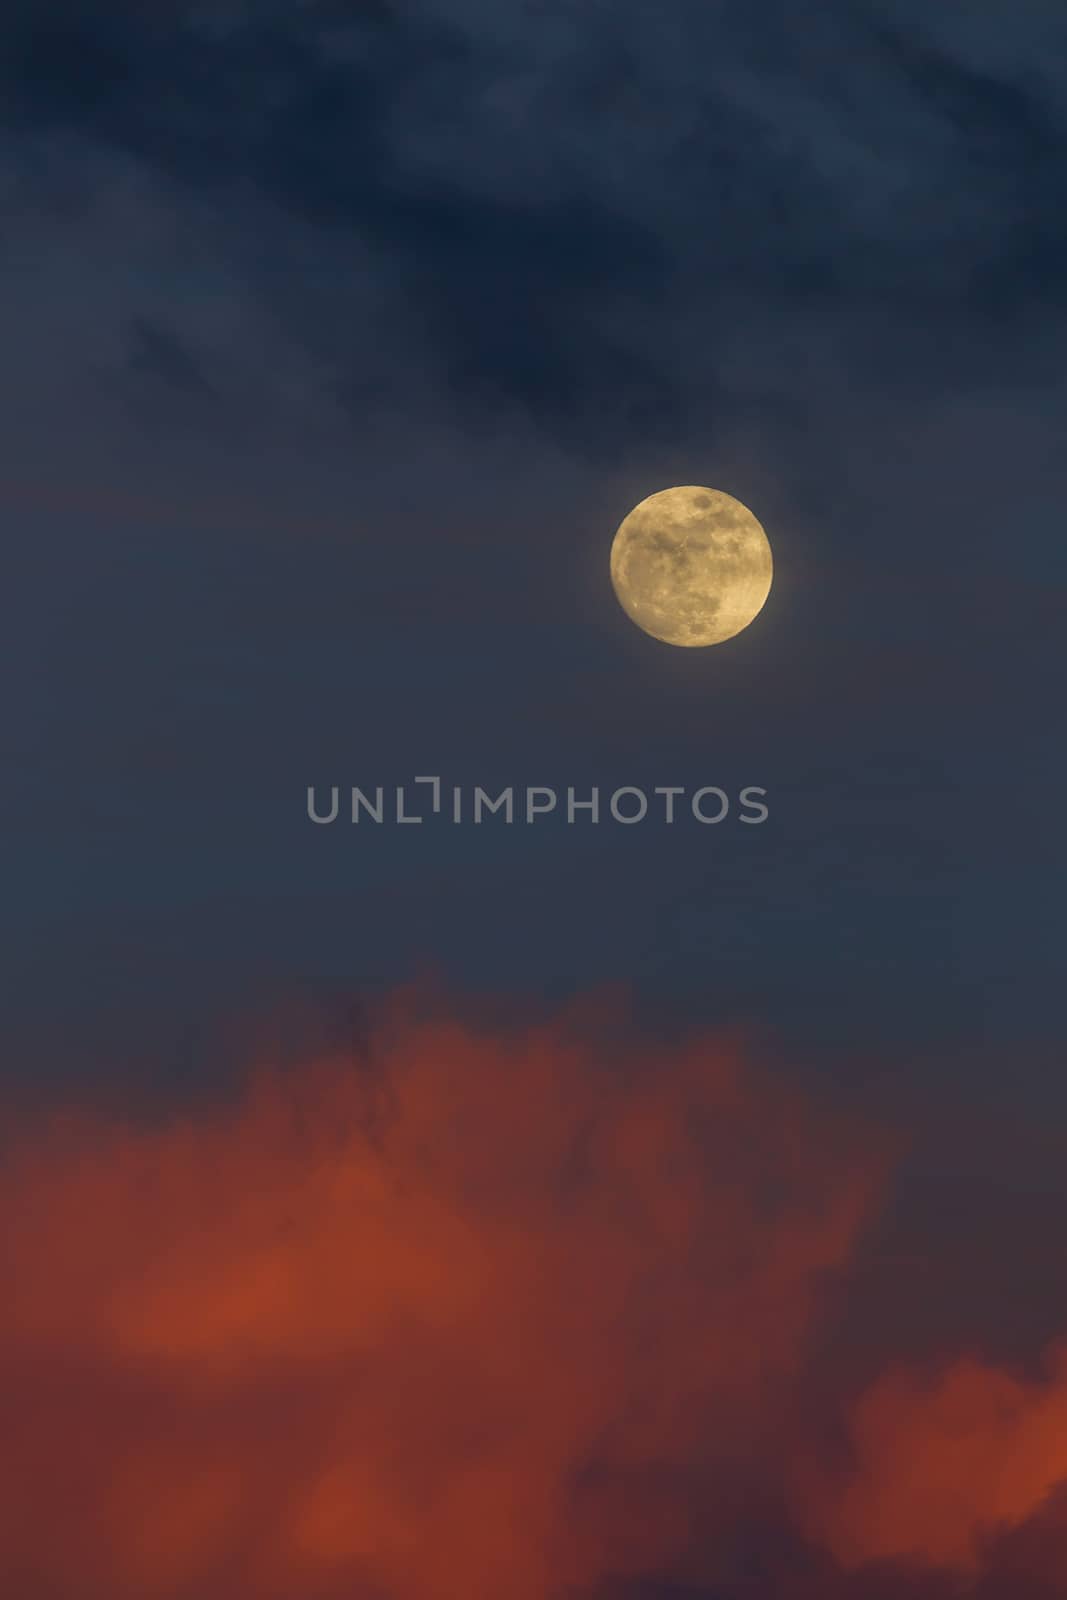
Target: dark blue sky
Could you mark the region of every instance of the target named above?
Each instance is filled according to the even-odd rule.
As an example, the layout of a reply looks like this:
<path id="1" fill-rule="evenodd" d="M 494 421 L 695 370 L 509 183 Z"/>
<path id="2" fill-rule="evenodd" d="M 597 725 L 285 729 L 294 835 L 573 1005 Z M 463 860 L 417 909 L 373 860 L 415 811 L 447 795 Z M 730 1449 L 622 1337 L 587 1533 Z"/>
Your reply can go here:
<path id="1" fill-rule="evenodd" d="M 659 1017 L 746 1019 L 863 1072 L 886 1057 L 996 1092 L 1005 1062 L 1039 1104 L 1059 1091 L 1049 1066 L 1060 1025 L 1063 525 L 1067 246 L 1067 22 L 1048 0 L 935 10 L 917 0 L 796 7 L 741 4 L 490 6 L 487 1 L 133 6 L 9 7 L 2 73 L 0 317 L 9 861 L 3 906 L 14 1071 L 92 1074 L 133 1059 L 164 1075 L 202 1057 L 227 1017 L 305 1003 L 341 1028 L 355 996 L 434 967 L 464 989 L 551 995 L 622 981 Z M 673 652 L 633 630 L 611 595 L 606 558 L 615 527 L 637 499 L 674 482 L 718 485 L 754 507 L 775 547 L 776 587 L 752 630 L 713 651 Z M 400 783 L 426 771 L 464 785 L 764 784 L 771 799 L 765 828 L 312 829 L 303 814 L 306 785 Z"/>

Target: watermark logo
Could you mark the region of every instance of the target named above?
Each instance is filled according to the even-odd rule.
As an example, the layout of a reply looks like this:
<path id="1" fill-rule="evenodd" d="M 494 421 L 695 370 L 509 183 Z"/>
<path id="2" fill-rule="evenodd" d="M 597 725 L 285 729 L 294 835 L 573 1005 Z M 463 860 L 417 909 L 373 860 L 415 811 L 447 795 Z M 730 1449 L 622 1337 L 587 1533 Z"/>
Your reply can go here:
<path id="1" fill-rule="evenodd" d="M 439 776 L 414 778 L 408 784 L 370 787 L 308 786 L 306 803 L 308 820 L 319 827 L 344 822 L 359 826 L 418 825 L 435 818 L 452 825 L 534 825 L 551 817 L 570 825 L 621 825 L 694 823 L 714 827 L 732 818 L 748 826 L 762 825 L 770 818 L 766 787 L 749 785 L 734 793 L 712 784 L 691 791 L 675 785 L 646 788 L 625 784 L 613 790 L 558 788 L 542 785 L 508 786 L 495 795 L 481 787 L 446 786 Z"/>

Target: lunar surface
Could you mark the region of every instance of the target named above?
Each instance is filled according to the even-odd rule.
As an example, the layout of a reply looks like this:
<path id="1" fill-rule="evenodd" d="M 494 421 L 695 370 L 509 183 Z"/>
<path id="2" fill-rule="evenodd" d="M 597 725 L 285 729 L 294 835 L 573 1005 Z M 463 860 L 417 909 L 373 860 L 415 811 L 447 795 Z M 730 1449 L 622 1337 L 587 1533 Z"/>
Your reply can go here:
<path id="1" fill-rule="evenodd" d="M 610 563 L 611 579 L 620 604 L 635 623 L 651 636 L 676 646 L 701 647 L 723 642 L 747 628 L 763 607 L 771 587 L 773 568 L 771 549 L 762 525 L 742 503 L 722 492 L 698 486 L 668 488 L 645 499 L 624 519 L 613 541 Z"/>

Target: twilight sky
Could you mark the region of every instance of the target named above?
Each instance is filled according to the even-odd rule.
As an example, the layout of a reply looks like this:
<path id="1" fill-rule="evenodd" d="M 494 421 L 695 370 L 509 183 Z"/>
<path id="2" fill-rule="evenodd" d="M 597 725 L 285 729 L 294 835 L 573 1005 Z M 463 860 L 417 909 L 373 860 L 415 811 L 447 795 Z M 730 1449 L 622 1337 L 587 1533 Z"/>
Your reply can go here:
<path id="1" fill-rule="evenodd" d="M 941 19 L 921 5 L 832 5 L 802 19 L 780 6 L 678 4 L 654 25 L 645 7 L 290 4 L 14 8 L 4 55 L 3 503 L 15 566 L 6 589 L 14 877 L 5 899 L 19 1024 L 68 1025 L 82 1040 L 165 1006 L 176 1032 L 266 986 L 389 983 L 431 963 L 463 985 L 551 989 L 622 979 L 698 1015 L 751 1012 L 804 1038 L 870 1033 L 907 1044 L 1045 1036 L 1054 1019 L 1062 760 L 1057 732 L 1063 506 L 1065 25 L 1052 5 L 985 5 Z M 307 783 L 396 783 L 424 771 L 453 782 L 766 784 L 774 822 L 759 835 L 527 829 L 501 841 L 459 831 L 316 837 L 302 819 Z M 672 655 L 632 632 L 605 580 L 609 538 L 634 501 L 676 480 L 723 486 L 758 509 L 776 548 L 777 587 L 758 626 L 723 652 Z"/>
<path id="2" fill-rule="evenodd" d="M 836 1334 L 861 1368 L 888 1319 L 904 1352 L 946 1347 L 996 1361 L 1034 1361 L 1067 1321 L 1048 1274 L 1064 1193 L 1049 1129 L 1062 1114 L 1063 626 L 1067 484 L 1067 17 L 1053 0 L 982 0 L 941 9 L 916 0 L 836 0 L 805 10 L 774 0 L 513 0 L 68 1 L 58 9 L 9 0 L 0 63 L 0 395 L 6 671 L 5 1097 L 177 1117 L 270 1053 L 291 1064 L 362 1041 L 380 997 L 429 973 L 456 1013 L 540 1015 L 604 988 L 629 994 L 633 1038 L 746 1037 L 793 1091 L 857 1106 L 872 1144 L 908 1125 L 907 1182 L 886 1185 L 887 1251 L 901 1261 L 924 1240 L 938 1260 L 929 1326 L 880 1268 Z M 775 548 L 776 586 L 753 628 L 713 651 L 672 651 L 636 631 L 613 599 L 606 561 L 615 527 L 637 500 L 672 483 L 714 484 L 753 507 Z M 312 827 L 306 786 L 393 786 L 427 773 L 466 787 L 765 786 L 767 826 Z M 797 1538 L 823 1551 L 797 1600 L 943 1600 L 944 1588 L 854 1587 L 867 1556 L 973 1556 L 971 1524 L 880 1551 L 864 1497 L 761 1482 L 760 1493 L 794 1506 L 781 1571 L 798 1572 Z M 861 1230 L 850 1153 L 825 1227 L 788 1240 L 789 1284 L 750 1285 L 755 1322 L 779 1296 L 806 1328 L 810 1278 L 847 1259 Z M 765 1600 L 757 1576 L 680 1559 L 669 1531 L 623 1567 L 637 1600 Z M 165 1580 L 84 1554 L 108 1596 L 268 1595 L 228 1546 L 216 1569 Z M 115 1260 L 89 1293 L 85 1327 L 147 1247 L 63 1185 L 29 1257 L 97 1213 Z M 340 1555 L 319 1588 L 298 1563 L 287 1581 L 315 1600 L 439 1600 L 399 1556 L 357 1590 Z M 1030 1490 L 1009 1499 L 1023 1548 L 995 1546 L 980 1600 L 1023 1595 Z M 693 1467 L 693 1450 L 660 1415 L 613 1457 L 630 1471 L 647 1446 L 664 1474 Z M 613 1580 L 612 1563 L 561 1548 L 528 1600 Z M 605 1326 L 635 1265 L 599 1218 L 580 1247 L 603 1266 Z M 589 1444 L 556 1437 L 515 1478 L 541 1497 Z M 16 1205 L 45 1193 L 58 1156 L 44 1134 L 26 1132 Z M 144 1331 L 189 1281 L 176 1269 L 157 1306 L 104 1321 L 125 1349 L 156 1350 Z M 198 1157 L 183 1147 L 149 1212 L 166 1238 Z M 671 1316 L 716 1318 L 689 1263 L 663 1289 Z M 276 1336 L 290 1355 L 352 1334 L 343 1313 Z M 527 1593 L 488 1557 L 457 1589 L 471 1600 Z M 78 1319 L 74 1270 L 17 1338 Z M 233 1147 L 254 1177 L 269 1143 L 253 1112 L 234 1112 Z M 867 1442 L 907 1403 L 872 1376 Z M 98 1133 L 85 1172 L 128 1136 L 132 1167 L 155 1158 L 123 1128 Z M 87 1386 L 89 1416 L 118 1382 L 125 1417 L 137 1383 L 110 1370 Z M 590 1438 L 624 1406 L 622 1376 L 589 1414 Z M 584 1328 L 568 1379 L 582 1389 L 596 1336 Z M 763 1501 L 732 1519 L 738 1528 L 780 1526 Z M 722 1194 L 705 1172 L 693 1214 L 714 1213 Z M 403 1304 L 433 1321 L 436 1293 L 422 1285 Z M 458 1232 L 483 1211 L 465 1192 L 452 1208 Z M 549 1270 L 549 1296 L 570 1293 L 570 1263 Z M 215 1267 L 253 1249 L 239 1227 Z M 19 1546 L 19 1582 L 45 1582 Z M 702 1370 L 687 1340 L 667 1357 Z M 801 1163 L 820 1171 L 823 1130 Z"/>

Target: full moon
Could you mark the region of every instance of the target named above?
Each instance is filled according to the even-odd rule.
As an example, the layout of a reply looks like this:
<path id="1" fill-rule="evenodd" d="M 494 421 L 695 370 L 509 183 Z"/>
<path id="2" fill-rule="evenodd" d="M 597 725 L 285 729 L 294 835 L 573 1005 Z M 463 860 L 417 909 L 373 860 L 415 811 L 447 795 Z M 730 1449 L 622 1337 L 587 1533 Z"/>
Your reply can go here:
<path id="1" fill-rule="evenodd" d="M 697 486 L 674 487 L 647 497 L 628 514 L 615 535 L 610 560 L 611 579 L 617 598 L 628 615 L 645 633 L 675 646 L 698 647 L 724 642 L 746 628 L 762 609 L 770 591 L 773 572 L 771 548 L 761 524 L 743 504 L 724 492 Z"/>

